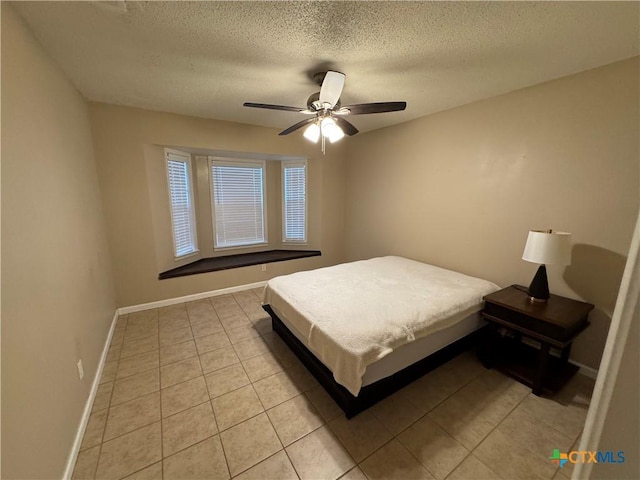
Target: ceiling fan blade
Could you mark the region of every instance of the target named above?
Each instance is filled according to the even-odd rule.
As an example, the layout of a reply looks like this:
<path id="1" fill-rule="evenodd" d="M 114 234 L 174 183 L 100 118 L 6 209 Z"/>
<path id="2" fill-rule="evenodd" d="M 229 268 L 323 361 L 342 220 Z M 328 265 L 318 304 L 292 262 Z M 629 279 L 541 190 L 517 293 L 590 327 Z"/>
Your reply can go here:
<path id="1" fill-rule="evenodd" d="M 344 131 L 344 133 L 350 136 L 352 136 L 358 133 L 359 131 L 356 127 L 342 117 L 333 117 L 336 122 L 340 128 Z"/>
<path id="2" fill-rule="evenodd" d="M 316 121 L 316 117 L 311 117 L 313 118 L 307 118 L 293 125 L 279 133 L 279 135 L 287 135 L 310 123 L 312 123 Z"/>
<path id="3" fill-rule="evenodd" d="M 329 71 L 326 74 L 321 87 L 319 99 L 320 104 L 329 103 L 332 107 L 336 105 L 341 96 L 345 80 L 345 75 L 339 72 Z"/>
<path id="4" fill-rule="evenodd" d="M 306 108 L 278 105 L 266 104 L 258 103 L 246 102 L 242 105 L 246 107 L 259 108 L 277 110 L 296 112 L 306 112 L 307 110 Z"/>
<path id="5" fill-rule="evenodd" d="M 349 110 L 351 115 L 355 115 L 379 113 L 398 111 L 406 110 L 406 102 L 378 102 L 376 103 L 370 103 L 351 105 L 344 106 L 341 108 Z"/>

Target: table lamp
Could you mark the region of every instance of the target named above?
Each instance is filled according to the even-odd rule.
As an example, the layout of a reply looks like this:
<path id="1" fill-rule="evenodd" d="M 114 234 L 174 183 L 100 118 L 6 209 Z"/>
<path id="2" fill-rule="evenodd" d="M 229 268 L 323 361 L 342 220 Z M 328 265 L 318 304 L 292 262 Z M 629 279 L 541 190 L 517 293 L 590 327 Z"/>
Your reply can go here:
<path id="1" fill-rule="evenodd" d="M 548 283 L 545 265 L 570 265 L 571 261 L 571 234 L 564 232 L 554 232 L 551 229 L 547 230 L 531 230 L 529 232 L 522 259 L 540 265 L 528 289 L 531 302 L 546 302 L 549 297 Z"/>

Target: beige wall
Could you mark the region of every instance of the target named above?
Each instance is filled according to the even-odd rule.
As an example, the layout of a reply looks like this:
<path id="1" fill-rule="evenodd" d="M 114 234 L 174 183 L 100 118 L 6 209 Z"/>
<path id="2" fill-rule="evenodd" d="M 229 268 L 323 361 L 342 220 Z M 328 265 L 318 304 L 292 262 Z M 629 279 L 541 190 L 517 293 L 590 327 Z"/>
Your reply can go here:
<path id="1" fill-rule="evenodd" d="M 337 263 L 343 261 L 344 164 L 342 150 L 344 145 L 330 145 L 324 157 L 318 145 L 309 144 L 301 135 L 277 136 L 278 130 L 91 102 L 90 107 L 94 143 L 107 220 L 109 241 L 112 252 L 118 306 L 128 306 L 266 280 L 274 276 Z M 158 281 L 158 273 L 166 268 L 171 245 L 165 175 L 162 162 L 162 145 L 200 149 L 308 157 L 310 248 L 320 249 L 323 256 L 268 264 L 266 273 L 254 266 Z M 280 183 L 271 186 L 268 202 L 278 208 Z M 202 242 L 211 242 L 211 236 L 200 233 L 199 246 L 204 252 L 208 247 Z M 279 225 L 269 223 L 269 235 L 279 238 Z"/>
<path id="2" fill-rule="evenodd" d="M 11 7 L 3 1 L 2 17 L 2 269 L 2 478 L 60 478 L 64 470 L 115 310 L 110 261 L 93 151 L 87 104 L 58 68 L 52 62 Z M 81 357 L 84 363 L 85 377 L 79 380 L 75 362 Z"/>
<path id="3" fill-rule="evenodd" d="M 548 267 L 551 292 L 589 301 L 598 307 L 591 316 L 592 326 L 575 341 L 572 358 L 594 368 L 598 367 L 639 204 L 639 64 L 636 58 L 422 118 L 400 125 L 356 136 L 348 144 L 346 215 L 346 244 L 348 260 L 391 254 L 402 255 L 491 280 L 504 286 L 514 283 L 529 285 L 537 267 L 521 259 L 528 230 L 549 228 L 573 232 L 573 264 L 567 268 Z"/>

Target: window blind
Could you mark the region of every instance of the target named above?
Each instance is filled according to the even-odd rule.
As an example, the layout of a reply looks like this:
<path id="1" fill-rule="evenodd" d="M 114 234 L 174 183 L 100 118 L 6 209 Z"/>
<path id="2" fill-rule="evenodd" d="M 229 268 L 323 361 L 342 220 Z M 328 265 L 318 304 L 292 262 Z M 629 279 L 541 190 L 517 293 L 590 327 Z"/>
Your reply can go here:
<path id="1" fill-rule="evenodd" d="M 283 163 L 283 197 L 284 201 L 283 210 L 284 220 L 283 224 L 284 242 L 306 242 L 306 163 Z"/>
<path id="2" fill-rule="evenodd" d="M 192 194 L 191 189 L 189 161 L 189 156 L 184 156 L 172 153 L 166 153 L 167 160 L 168 180 L 170 199 L 170 205 L 174 243 L 174 255 L 178 257 L 192 253 L 197 250 L 196 241 Z"/>
<path id="3" fill-rule="evenodd" d="M 264 196 L 264 163 L 231 163 L 216 161 L 211 161 L 211 174 L 213 195 L 214 229 L 215 247 L 219 248 L 251 245 L 265 243 Z"/>

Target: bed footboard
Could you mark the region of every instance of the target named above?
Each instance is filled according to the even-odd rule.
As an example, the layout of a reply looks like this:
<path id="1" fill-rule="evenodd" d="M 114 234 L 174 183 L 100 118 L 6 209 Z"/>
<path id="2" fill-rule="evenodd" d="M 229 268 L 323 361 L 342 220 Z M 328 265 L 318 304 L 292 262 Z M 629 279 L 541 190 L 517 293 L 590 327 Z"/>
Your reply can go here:
<path id="1" fill-rule="evenodd" d="M 271 316 L 273 329 L 296 355 L 345 413 L 347 418 L 351 418 L 402 388 L 463 352 L 478 344 L 481 335 L 485 327 L 470 334 L 394 374 L 362 388 L 356 398 L 346 388 L 336 382 L 331 371 L 290 332 L 286 326 L 278 317 L 269 305 L 263 305 L 263 309 Z"/>

